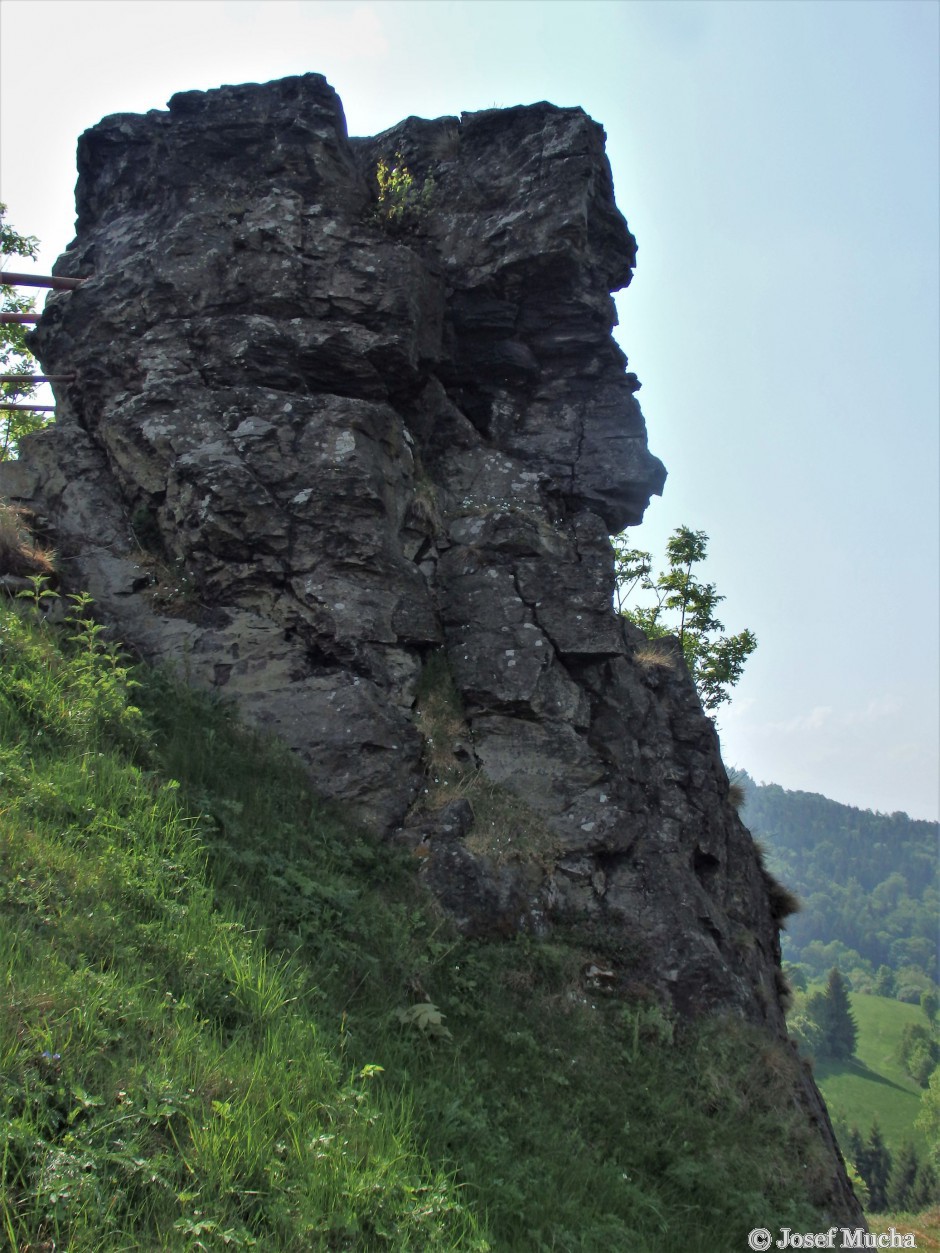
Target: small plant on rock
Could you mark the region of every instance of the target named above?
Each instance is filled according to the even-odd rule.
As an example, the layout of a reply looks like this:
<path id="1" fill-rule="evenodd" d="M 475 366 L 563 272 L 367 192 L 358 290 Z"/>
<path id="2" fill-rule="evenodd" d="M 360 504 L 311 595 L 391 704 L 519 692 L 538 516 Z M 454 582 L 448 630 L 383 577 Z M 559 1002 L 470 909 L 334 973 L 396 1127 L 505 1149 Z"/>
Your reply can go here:
<path id="1" fill-rule="evenodd" d="M 47 577 L 54 573 L 52 552 L 42 547 L 31 533 L 29 525 L 30 517 L 29 512 L 4 501 L 0 501 L 0 575 L 30 578 L 36 575 Z"/>
<path id="2" fill-rule="evenodd" d="M 434 180 L 429 175 L 419 188 L 401 153 L 397 151 L 392 163 L 383 157 L 377 162 L 376 177 L 378 188 L 378 205 L 375 218 L 393 233 L 413 227 L 429 212 L 433 198 Z"/>
<path id="3" fill-rule="evenodd" d="M 676 637 L 706 712 L 711 712 L 730 699 L 730 690 L 740 679 L 747 659 L 757 646 L 757 637 L 747 629 L 731 637 L 723 634 L 725 628 L 714 612 L 723 598 L 712 584 L 703 583 L 692 570 L 707 557 L 708 535 L 681 525 L 666 544 L 669 569 L 652 578 L 652 554 L 629 547 L 626 532 L 613 538 L 616 586 L 614 602 L 619 613 L 641 629 L 652 642 L 668 636 Z M 654 605 L 631 607 L 626 604 L 635 591 L 653 594 Z M 646 665 L 667 664 L 647 647 L 638 659 Z"/>

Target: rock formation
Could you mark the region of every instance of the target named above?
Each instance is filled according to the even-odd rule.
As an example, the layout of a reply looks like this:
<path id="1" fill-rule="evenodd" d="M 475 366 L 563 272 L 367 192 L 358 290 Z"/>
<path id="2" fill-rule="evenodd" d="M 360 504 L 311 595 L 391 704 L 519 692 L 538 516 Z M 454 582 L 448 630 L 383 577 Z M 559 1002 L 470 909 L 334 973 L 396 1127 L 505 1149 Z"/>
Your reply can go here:
<path id="1" fill-rule="evenodd" d="M 666 472 L 649 451 L 634 378 L 610 333 L 616 317 L 610 293 L 629 284 L 636 244 L 615 204 L 602 128 L 580 111 L 543 104 L 430 120 L 411 118 L 373 139 L 348 139 L 339 99 L 320 75 L 172 97 L 168 111 L 108 117 L 80 138 L 77 235 L 55 272 L 86 280 L 74 291 L 51 294 L 31 345 L 47 373 L 76 376 L 58 390 L 57 425 L 27 440 L 21 461 L 0 468 L 0 492 L 40 512 L 55 530 L 65 581 L 87 587 L 122 638 L 141 652 L 235 698 L 246 716 L 282 736 L 304 760 L 318 789 L 368 826 L 413 843 L 427 881 L 463 929 L 486 935 L 573 925 L 599 955 L 594 977 L 627 993 L 666 997 L 684 1014 L 721 1007 L 783 1034 L 775 905 L 754 844 L 733 809 L 715 731 L 675 650 L 657 653 L 612 611 L 613 561 L 608 535 L 638 522 Z M 858 1217 L 833 1146 L 832 1212 Z M 808 1078 L 801 1098 L 831 1145 L 825 1112 Z M 376 173 L 380 160 L 398 170 L 396 188 L 379 201 Z"/>

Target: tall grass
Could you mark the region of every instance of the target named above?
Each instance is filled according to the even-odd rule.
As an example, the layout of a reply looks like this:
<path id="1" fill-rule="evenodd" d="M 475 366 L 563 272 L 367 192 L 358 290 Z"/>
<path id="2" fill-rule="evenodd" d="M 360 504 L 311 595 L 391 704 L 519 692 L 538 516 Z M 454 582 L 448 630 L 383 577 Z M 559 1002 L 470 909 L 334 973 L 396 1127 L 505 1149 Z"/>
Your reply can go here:
<path id="1" fill-rule="evenodd" d="M 0 1091 L 3 1133 L 0 1226 L 12 1248 L 67 1247 L 71 1252 L 139 1249 L 486 1248 L 486 1243 L 449 1176 L 431 1167 L 416 1143 L 409 1107 L 378 1090 L 378 1069 L 345 1058 L 335 1032 L 325 1041 L 309 1006 L 315 998 L 302 963 L 267 949 L 243 910 L 218 895 L 209 880 L 204 836 L 215 826 L 182 803 L 180 784 L 154 771 L 154 741 L 131 698 L 136 681 L 80 600 L 64 635 L 0 606 L 0 875 L 0 948 L 5 1010 L 0 1017 Z"/>
<path id="2" fill-rule="evenodd" d="M 420 888 L 412 857 L 359 833 L 317 800 L 288 752 L 239 726 L 230 709 L 127 661 L 108 643 L 81 597 L 64 629 L 42 624 L 31 611 L 0 604 L 0 964 L 5 1004 L 0 1019 L 0 1227 L 12 1247 L 38 1251 L 49 1240 L 73 1253 L 139 1249 L 660 1250 L 740 1247 L 753 1226 L 816 1230 L 830 1166 L 792 1100 L 794 1059 L 789 1051 L 735 1020 L 680 1027 L 652 1003 L 626 1005 L 591 987 L 582 973 L 597 954 L 578 936 L 477 943 L 458 937 Z"/>

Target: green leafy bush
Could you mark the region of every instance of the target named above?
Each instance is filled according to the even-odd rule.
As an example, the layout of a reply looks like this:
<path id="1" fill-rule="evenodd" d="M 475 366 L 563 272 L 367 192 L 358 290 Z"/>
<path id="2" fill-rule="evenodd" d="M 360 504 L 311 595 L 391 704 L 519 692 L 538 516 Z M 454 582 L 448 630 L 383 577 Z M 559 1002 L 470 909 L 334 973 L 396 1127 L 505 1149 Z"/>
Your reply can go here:
<path id="1" fill-rule="evenodd" d="M 383 157 L 377 162 L 376 177 L 378 192 L 377 220 L 392 232 L 413 228 L 430 212 L 434 194 L 434 180 L 429 175 L 420 187 L 405 162 L 402 154 L 399 150 L 391 161 Z"/>

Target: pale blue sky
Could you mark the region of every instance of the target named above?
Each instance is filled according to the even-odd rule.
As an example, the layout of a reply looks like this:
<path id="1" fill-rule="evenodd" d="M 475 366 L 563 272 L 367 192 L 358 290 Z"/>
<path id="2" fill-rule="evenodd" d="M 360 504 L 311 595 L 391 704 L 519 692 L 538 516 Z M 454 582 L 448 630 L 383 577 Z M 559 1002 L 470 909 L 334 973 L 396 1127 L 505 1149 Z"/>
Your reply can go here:
<path id="1" fill-rule="evenodd" d="M 940 4 L 927 0 L 383 0 L 362 3 L 319 0 L 103 0 L 0 0 L 0 192 L 15 226 L 41 236 L 45 270 L 72 237 L 75 142 L 79 133 L 106 114 L 162 108 L 173 91 L 315 71 L 324 73 L 343 98 L 351 133 L 373 134 L 409 114 L 428 116 L 541 100 L 583 107 L 606 127 L 618 201 L 640 243 L 636 279 L 618 299 L 621 342 L 640 378 L 651 446 L 671 471 L 664 494 L 633 541 L 658 553 L 675 525 L 688 524 L 712 537 L 707 575 L 724 593 L 727 628 L 752 627 L 761 641 L 732 704 L 719 718 L 726 761 L 764 779 L 866 807 L 937 818 L 940 706 L 938 687 L 940 339 L 938 165 Z"/>

